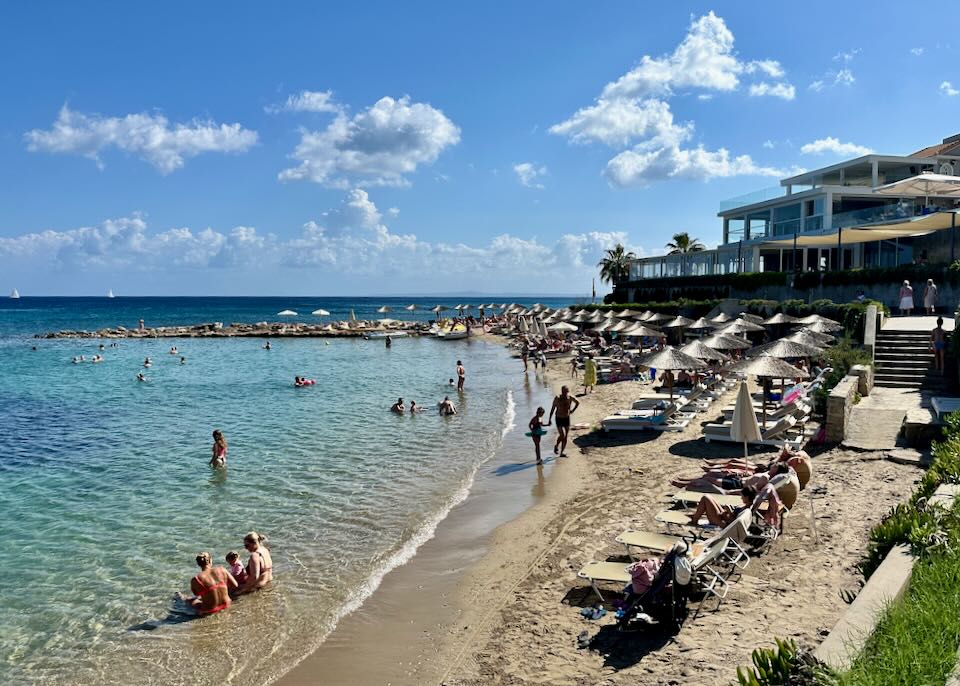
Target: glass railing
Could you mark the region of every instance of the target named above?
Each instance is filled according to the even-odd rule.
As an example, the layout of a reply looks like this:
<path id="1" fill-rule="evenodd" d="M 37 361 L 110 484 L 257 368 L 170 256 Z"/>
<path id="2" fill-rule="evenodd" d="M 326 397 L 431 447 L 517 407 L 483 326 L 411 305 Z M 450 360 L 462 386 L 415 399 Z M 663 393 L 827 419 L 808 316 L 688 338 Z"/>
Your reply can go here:
<path id="1" fill-rule="evenodd" d="M 866 224 L 910 218 L 918 214 L 912 205 L 891 204 L 883 206 L 833 214 L 831 228 L 845 227 L 844 228 Z"/>
<path id="2" fill-rule="evenodd" d="M 725 200 L 720 202 L 720 212 L 735 208 L 775 199 L 782 197 L 786 195 L 786 188 L 781 186 L 773 186 L 750 193 Z"/>

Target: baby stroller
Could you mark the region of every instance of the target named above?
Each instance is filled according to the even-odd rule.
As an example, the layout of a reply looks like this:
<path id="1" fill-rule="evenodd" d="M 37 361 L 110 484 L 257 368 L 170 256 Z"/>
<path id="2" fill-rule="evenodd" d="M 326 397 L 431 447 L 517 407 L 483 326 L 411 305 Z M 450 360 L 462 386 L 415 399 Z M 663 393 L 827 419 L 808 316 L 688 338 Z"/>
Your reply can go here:
<path id="1" fill-rule="evenodd" d="M 641 594 L 629 594 L 618 615 L 618 629 L 622 631 L 640 631 L 658 628 L 665 630 L 671 635 L 678 633 L 688 613 L 687 606 L 693 574 L 689 562 L 686 557 L 687 547 L 686 543 L 680 542 L 665 554 L 661 561 L 661 565 L 649 588 Z"/>

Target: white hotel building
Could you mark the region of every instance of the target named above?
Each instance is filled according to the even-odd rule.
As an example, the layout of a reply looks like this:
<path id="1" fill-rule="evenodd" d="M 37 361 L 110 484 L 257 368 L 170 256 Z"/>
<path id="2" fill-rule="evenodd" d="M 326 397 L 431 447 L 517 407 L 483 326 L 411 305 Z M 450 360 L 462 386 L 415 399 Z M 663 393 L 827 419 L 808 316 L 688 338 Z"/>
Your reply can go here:
<path id="1" fill-rule="evenodd" d="M 778 186 L 722 202 L 718 215 L 722 221 L 722 243 L 718 248 L 699 252 L 637 259 L 630 265 L 631 282 L 655 278 L 767 271 L 822 270 L 897 266 L 915 262 L 948 263 L 960 256 L 955 209 L 960 205 L 960 134 L 906 156 L 871 154 L 783 179 Z"/>

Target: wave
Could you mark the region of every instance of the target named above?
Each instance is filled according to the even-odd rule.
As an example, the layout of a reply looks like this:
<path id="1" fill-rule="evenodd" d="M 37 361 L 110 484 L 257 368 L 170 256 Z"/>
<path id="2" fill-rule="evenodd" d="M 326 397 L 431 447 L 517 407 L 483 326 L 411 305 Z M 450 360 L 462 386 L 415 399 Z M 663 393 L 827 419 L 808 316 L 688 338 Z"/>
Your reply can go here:
<path id="1" fill-rule="evenodd" d="M 501 442 L 507 435 L 507 434 L 515 428 L 516 410 L 516 405 L 513 396 L 512 390 L 508 389 L 507 391 L 506 404 L 504 415 L 504 426 L 501 432 Z"/>

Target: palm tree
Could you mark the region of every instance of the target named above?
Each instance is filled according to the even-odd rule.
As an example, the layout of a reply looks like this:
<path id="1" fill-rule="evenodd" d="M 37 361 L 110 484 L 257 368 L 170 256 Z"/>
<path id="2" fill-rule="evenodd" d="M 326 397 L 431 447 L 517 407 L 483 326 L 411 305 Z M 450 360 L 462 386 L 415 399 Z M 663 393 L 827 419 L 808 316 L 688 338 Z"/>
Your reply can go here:
<path id="1" fill-rule="evenodd" d="M 705 246 L 696 238 L 691 238 L 688 232 L 682 232 L 673 235 L 673 241 L 666 244 L 665 247 L 669 249 L 669 254 L 681 254 L 691 252 L 698 252 L 704 250 Z"/>
<path id="2" fill-rule="evenodd" d="M 611 283 L 615 286 L 619 283 L 628 280 L 629 274 L 629 262 L 637 257 L 633 252 L 627 252 L 622 244 L 618 244 L 612 249 L 608 249 L 605 256 L 597 265 L 600 269 L 600 275 L 601 281 Z"/>

